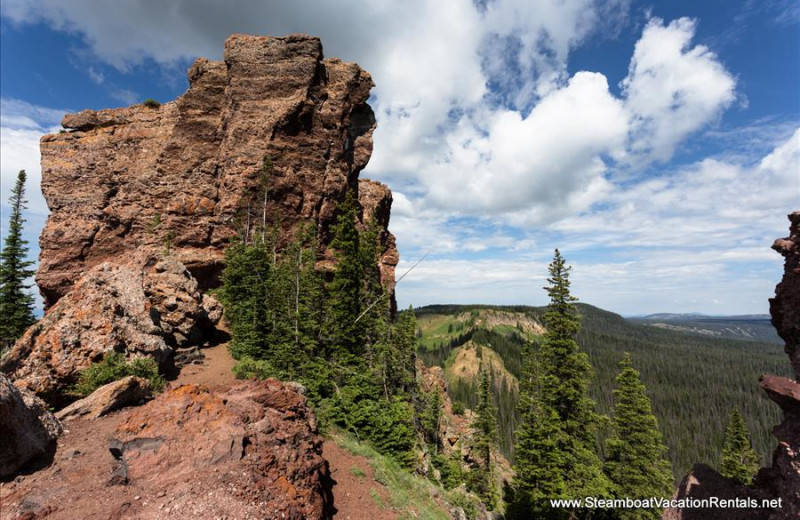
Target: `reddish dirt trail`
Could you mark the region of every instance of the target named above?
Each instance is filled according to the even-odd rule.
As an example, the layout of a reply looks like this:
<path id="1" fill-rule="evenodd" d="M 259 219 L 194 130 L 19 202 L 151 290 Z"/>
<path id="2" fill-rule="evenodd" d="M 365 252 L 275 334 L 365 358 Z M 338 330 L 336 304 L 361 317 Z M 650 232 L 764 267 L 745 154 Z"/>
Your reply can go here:
<path id="1" fill-rule="evenodd" d="M 381 484 L 375 481 L 373 471 L 365 457 L 354 455 L 330 440 L 326 440 L 323 449 L 323 456 L 329 463 L 330 472 L 335 484 L 333 488 L 334 506 L 337 511 L 334 517 L 337 520 L 397 520 L 398 513 L 381 508 L 371 494 L 371 490 L 376 494 L 384 504 L 388 504 L 389 500 L 388 490 Z M 359 470 L 365 474 L 360 476 Z"/>
<path id="2" fill-rule="evenodd" d="M 235 362 L 228 350 L 227 342 L 201 350 L 205 356 L 203 365 L 189 365 L 183 368 L 173 385 L 190 384 L 197 384 L 206 386 L 213 390 L 228 388 L 237 382 L 232 372 Z"/>

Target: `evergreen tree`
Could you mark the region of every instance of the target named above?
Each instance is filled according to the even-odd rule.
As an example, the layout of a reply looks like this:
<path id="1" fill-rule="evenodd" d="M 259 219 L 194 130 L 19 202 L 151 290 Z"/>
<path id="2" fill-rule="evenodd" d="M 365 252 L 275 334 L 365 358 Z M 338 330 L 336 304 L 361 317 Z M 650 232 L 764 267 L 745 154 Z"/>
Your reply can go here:
<path id="1" fill-rule="evenodd" d="M 557 249 L 550 265 L 547 292 L 551 300 L 544 318 L 547 329 L 534 361 L 526 359 L 520 399 L 520 420 L 515 447 L 516 478 L 512 484 L 514 490 L 512 514 L 524 518 L 532 516 L 539 518 L 570 518 L 581 513 L 575 510 L 555 510 L 550 508 L 548 498 L 582 498 L 588 496 L 610 496 L 611 483 L 602 471 L 602 465 L 596 451 L 596 434 L 600 417 L 594 412 L 595 402 L 588 397 L 588 386 L 592 376 L 592 370 L 585 353 L 581 352 L 575 338 L 580 329 L 580 322 L 574 303 L 577 299 L 570 294 L 569 270 Z M 535 361 L 540 367 L 531 366 Z"/>
<path id="2" fill-rule="evenodd" d="M 401 393 L 409 393 L 416 383 L 415 355 L 416 339 L 415 333 L 416 327 L 416 317 L 411 306 L 407 310 L 400 313 L 391 331 L 391 339 L 389 343 L 389 347 L 384 355 L 383 370 L 383 376 L 388 386 Z"/>
<path id="3" fill-rule="evenodd" d="M 621 371 L 616 379 L 617 387 L 614 391 L 614 415 L 612 436 L 607 440 L 607 457 L 605 463 L 606 471 L 613 485 L 614 495 L 619 498 L 632 498 L 667 497 L 671 495 L 673 486 L 671 465 L 666 458 L 667 449 L 664 443 L 638 370 L 633 368 L 630 353 L 626 354 L 620 365 Z M 661 518 L 662 510 L 648 509 L 620 509 L 616 515 L 623 520 L 657 520 Z"/>
<path id="4" fill-rule="evenodd" d="M 472 469 L 471 481 L 473 490 L 482 498 L 488 509 L 494 509 L 497 504 L 497 492 L 494 480 L 494 475 L 492 461 L 492 451 L 498 446 L 498 441 L 496 411 L 492 398 L 489 369 L 481 366 L 481 377 L 479 389 L 478 404 L 472 426 L 473 434 L 473 458 L 475 462 Z"/>
<path id="5" fill-rule="evenodd" d="M 537 349 L 534 344 L 528 343 L 523 348 L 523 361 L 519 383 L 520 387 L 518 406 L 520 418 L 516 432 L 514 466 L 513 496 L 509 505 L 509 517 L 514 518 L 529 518 L 538 505 L 537 501 L 547 497 L 557 497 L 565 495 L 566 489 L 561 467 L 564 462 L 559 448 L 568 442 L 558 423 L 559 419 L 555 410 L 545 409 L 541 400 L 541 365 Z"/>
<path id="6" fill-rule="evenodd" d="M 759 469 L 760 459 L 753 450 L 748 429 L 738 408 L 734 408 L 731 412 L 729 423 L 726 429 L 725 434 L 721 469 L 720 473 L 724 476 L 732 479 L 741 484 L 748 485 L 752 482 L 754 476 Z"/>
<path id="7" fill-rule="evenodd" d="M 362 286 L 364 278 L 363 259 L 363 252 L 360 245 L 360 237 L 356 227 L 357 213 L 356 201 L 352 192 L 348 191 L 340 209 L 336 224 L 333 229 L 334 235 L 331 245 L 337 256 L 337 263 L 332 280 L 327 289 L 329 296 L 329 308 L 326 325 L 326 337 L 330 351 L 343 361 L 347 362 L 359 358 L 363 352 L 364 342 L 364 330 L 360 323 L 356 321 L 362 312 Z"/>
<path id="8" fill-rule="evenodd" d="M 254 245 L 236 244 L 226 250 L 226 264 L 222 276 L 222 286 L 219 291 L 220 300 L 225 307 L 225 314 L 231 328 L 232 338 L 229 347 L 234 358 L 239 359 L 245 356 L 263 360 L 268 354 L 268 345 L 265 340 L 268 335 L 268 300 L 269 278 L 273 269 L 264 242 L 259 242 Z"/>
<path id="9" fill-rule="evenodd" d="M 381 285 L 378 258 L 378 227 L 372 227 L 362 232 L 357 229 L 358 206 L 353 193 L 349 191 L 340 207 L 331 247 L 338 260 L 328 283 L 316 269 L 317 245 L 313 226 L 299 228 L 291 242 L 279 248 L 281 233 L 278 216 L 273 220 L 271 234 L 266 231 L 267 182 L 256 194 L 262 209 L 254 214 L 255 203 L 248 202 L 240 220 L 242 242 L 228 247 L 220 294 L 232 332 L 231 350 L 238 362 L 233 370 L 238 377 L 273 377 L 298 381 L 308 389 L 308 397 L 324 423 L 336 425 L 352 433 L 360 440 L 368 440 L 381 452 L 391 456 L 404 466 L 415 464 L 420 430 L 425 429 L 430 440 L 436 437 L 441 397 L 437 394 L 427 397 L 419 394 L 415 370 L 416 319 L 412 309 L 399 315 L 396 323 L 392 326 L 388 299 Z"/>
<path id="10" fill-rule="evenodd" d="M 31 268 L 33 262 L 26 260 L 28 251 L 27 242 L 22 235 L 22 229 L 25 221 L 22 214 L 27 202 L 24 195 L 26 176 L 25 170 L 20 170 L 9 201 L 11 212 L 8 231 L 0 257 L 0 317 L 0 352 L 12 346 L 14 343 L 35 320 L 33 314 L 33 296 L 26 291 L 30 286 L 25 280 L 35 273 Z"/>

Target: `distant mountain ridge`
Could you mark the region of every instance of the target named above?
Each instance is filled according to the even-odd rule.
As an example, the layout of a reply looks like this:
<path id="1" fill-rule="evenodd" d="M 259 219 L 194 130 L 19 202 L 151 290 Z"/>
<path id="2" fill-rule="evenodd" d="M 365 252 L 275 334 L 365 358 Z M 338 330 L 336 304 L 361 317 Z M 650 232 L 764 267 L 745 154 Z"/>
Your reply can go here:
<path id="1" fill-rule="evenodd" d="M 658 313 L 641 316 L 630 316 L 629 319 L 642 320 L 649 320 L 666 321 L 677 320 L 713 320 L 736 321 L 764 320 L 768 321 L 772 318 L 767 314 L 726 315 L 710 315 L 694 312 L 690 313 Z"/>
<path id="2" fill-rule="evenodd" d="M 696 313 L 658 313 L 639 317 L 626 318 L 632 322 L 642 325 L 692 334 L 714 337 L 736 339 L 751 341 L 764 341 L 777 344 L 783 344 L 772 325 L 770 316 L 766 314 L 738 315 L 726 316 L 713 316 Z"/>

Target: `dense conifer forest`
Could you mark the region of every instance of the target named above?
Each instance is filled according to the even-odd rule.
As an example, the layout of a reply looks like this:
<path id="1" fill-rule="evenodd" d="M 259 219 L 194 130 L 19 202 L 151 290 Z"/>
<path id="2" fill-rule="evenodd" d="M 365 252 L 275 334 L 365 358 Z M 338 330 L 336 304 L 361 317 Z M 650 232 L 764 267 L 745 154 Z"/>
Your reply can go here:
<path id="1" fill-rule="evenodd" d="M 723 440 L 730 410 L 738 406 L 752 435 L 753 447 L 764 464 L 775 446 L 770 429 L 780 421 L 780 410 L 764 396 L 758 385 L 759 375 L 767 373 L 789 375 L 782 347 L 774 343 L 709 337 L 637 324 L 618 315 L 586 304 L 578 303 L 582 329 L 577 336 L 578 343 L 588 356 L 595 373 L 589 391 L 600 413 L 611 414 L 613 403 L 612 388 L 625 352 L 630 352 L 634 366 L 640 372 L 669 451 L 675 479 L 681 478 L 694 462 L 704 462 L 718 468 L 722 462 Z M 419 324 L 417 333 L 419 355 L 426 364 L 445 367 L 452 399 L 470 409 L 476 406 L 477 382 L 453 377 L 448 370 L 458 349 L 470 343 L 493 349 L 504 361 L 505 369 L 516 378 L 520 376 L 522 347 L 527 340 L 538 341 L 538 336 L 521 331 L 528 322 L 542 323 L 545 308 L 520 306 L 452 305 L 436 305 L 415 309 Z M 518 391 L 505 385 L 495 376 L 494 396 L 499 424 L 500 447 L 507 456 L 512 456 L 513 432 L 518 419 L 514 411 Z M 486 325 L 486 314 L 502 312 L 511 325 Z M 608 432 L 601 430 L 601 441 Z"/>

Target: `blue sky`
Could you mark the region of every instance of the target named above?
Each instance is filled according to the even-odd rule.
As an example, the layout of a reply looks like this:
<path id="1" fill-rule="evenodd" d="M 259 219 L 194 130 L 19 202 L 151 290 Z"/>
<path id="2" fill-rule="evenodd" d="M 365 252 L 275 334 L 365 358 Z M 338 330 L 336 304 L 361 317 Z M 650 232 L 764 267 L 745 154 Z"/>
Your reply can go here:
<path id="1" fill-rule="evenodd" d="M 8 192 L 18 169 L 30 172 L 28 236 L 34 246 L 48 209 L 39 194 L 38 137 L 58 129 L 63 112 L 124 106 L 152 97 L 165 103 L 186 89 L 185 69 L 199 56 L 220 60 L 223 40 L 233 32 L 280 35 L 299 31 L 322 37 L 326 55 L 360 63 L 377 82 L 371 101 L 378 120 L 373 158 L 363 175 L 387 183 L 396 195 L 390 227 L 398 239 L 402 273 L 422 255 L 429 256 L 397 286 L 399 305 L 439 303 L 545 303 L 544 277 L 555 246 L 573 266 L 573 292 L 582 300 L 626 315 L 656 312 L 765 313 L 783 264 L 769 245 L 787 232 L 786 213 L 800 209 L 800 4 L 791 0 L 732 1 L 524 0 L 357 1 L 351 0 L 254 1 L 177 0 L 157 6 L 145 0 L 94 1 L 4 0 L 0 14 L 0 119 L 3 228 L 6 224 Z"/>

